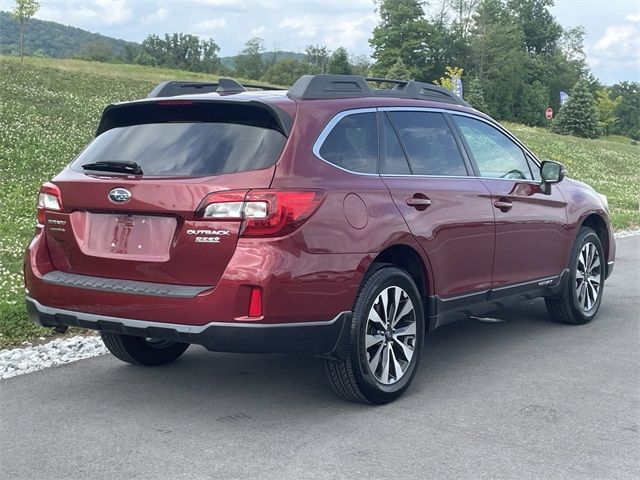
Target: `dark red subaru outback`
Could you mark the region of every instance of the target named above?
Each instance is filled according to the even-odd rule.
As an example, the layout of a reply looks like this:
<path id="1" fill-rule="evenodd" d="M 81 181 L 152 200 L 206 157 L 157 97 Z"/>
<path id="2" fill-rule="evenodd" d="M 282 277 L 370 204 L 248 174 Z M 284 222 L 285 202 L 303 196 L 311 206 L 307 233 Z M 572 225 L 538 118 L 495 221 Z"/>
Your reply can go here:
<path id="1" fill-rule="evenodd" d="M 551 317 L 567 324 L 584 324 L 594 318 L 602 300 L 604 281 L 612 271 L 615 251 L 606 198 L 584 184 L 564 177 L 562 164 L 541 161 L 505 129 L 446 90 L 428 84 L 348 76 L 320 75 L 301 77 L 289 91 L 250 91 L 228 79 L 215 84 L 170 82 L 161 83 L 146 99 L 107 106 L 92 142 L 53 181 L 44 184 L 39 195 L 37 232 L 26 253 L 25 274 L 28 310 L 35 323 L 62 331 L 69 325 L 99 330 L 107 349 L 124 362 L 155 366 L 176 360 L 192 343 L 221 352 L 294 352 L 324 356 L 329 382 L 346 399 L 380 404 L 394 400 L 408 388 L 419 366 L 425 333 L 447 323 L 536 297 L 544 297 Z M 394 87 L 373 90 L 372 81 Z"/>

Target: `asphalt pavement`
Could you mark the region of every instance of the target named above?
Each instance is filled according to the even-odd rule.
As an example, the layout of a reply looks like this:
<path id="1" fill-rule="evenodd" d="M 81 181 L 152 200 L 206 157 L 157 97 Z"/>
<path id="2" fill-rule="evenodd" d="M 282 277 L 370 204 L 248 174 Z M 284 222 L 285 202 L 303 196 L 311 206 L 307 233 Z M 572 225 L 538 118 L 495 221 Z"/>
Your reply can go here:
<path id="1" fill-rule="evenodd" d="M 549 322 L 543 301 L 537 300 L 491 314 L 505 322 L 485 323 L 470 319 L 440 329 L 427 337 L 425 354 L 413 387 L 399 400 L 386 406 L 374 407 L 345 402 L 335 396 L 325 382 L 321 359 L 283 355 L 216 354 L 194 346 L 173 365 L 151 368 L 128 366 L 107 355 L 0 381 L 0 479 L 247 479 L 516 479 L 640 479 L 640 236 L 619 240 L 615 272 L 605 286 L 605 296 L 598 318 L 587 326 L 567 326 Z"/>

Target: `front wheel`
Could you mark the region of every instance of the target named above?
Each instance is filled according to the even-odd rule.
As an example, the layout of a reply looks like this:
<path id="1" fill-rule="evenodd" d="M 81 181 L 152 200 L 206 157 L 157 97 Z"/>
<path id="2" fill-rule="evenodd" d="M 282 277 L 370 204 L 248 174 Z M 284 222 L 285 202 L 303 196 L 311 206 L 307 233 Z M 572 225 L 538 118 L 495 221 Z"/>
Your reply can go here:
<path id="1" fill-rule="evenodd" d="M 153 366 L 165 364 L 172 362 L 182 355 L 189 347 L 188 343 L 173 342 L 122 334 L 106 331 L 100 331 L 100 335 L 107 349 L 117 358 L 125 362 L 137 365 Z"/>
<path id="2" fill-rule="evenodd" d="M 384 266 L 375 271 L 366 278 L 359 292 L 354 308 L 347 354 L 345 360 L 325 360 L 325 366 L 329 382 L 337 393 L 345 399 L 364 403 L 383 404 L 395 400 L 408 388 L 414 377 L 419 363 L 423 347 L 424 333 L 424 318 L 421 298 L 413 279 L 403 270 L 393 266 Z"/>
<path id="3" fill-rule="evenodd" d="M 577 325 L 585 324 L 591 321 L 596 315 L 601 303 L 605 277 L 605 269 L 606 261 L 601 241 L 597 234 L 591 229 L 587 227 L 581 227 L 571 254 L 569 277 L 560 295 L 556 297 L 550 297 L 545 299 L 548 311 L 554 320 L 563 323 Z"/>

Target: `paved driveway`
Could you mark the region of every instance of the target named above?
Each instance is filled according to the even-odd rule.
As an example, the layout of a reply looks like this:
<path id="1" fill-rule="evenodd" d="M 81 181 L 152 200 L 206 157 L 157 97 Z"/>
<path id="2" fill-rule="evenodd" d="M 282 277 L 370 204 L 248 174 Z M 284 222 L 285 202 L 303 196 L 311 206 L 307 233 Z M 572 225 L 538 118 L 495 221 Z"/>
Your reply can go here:
<path id="1" fill-rule="evenodd" d="M 543 301 L 537 300 L 496 313 L 505 323 L 485 323 L 469 320 L 443 328 L 428 337 L 425 356 L 414 385 L 401 400 L 383 407 L 368 407 L 344 402 L 334 396 L 325 383 L 321 360 L 306 357 L 212 354 L 194 346 L 174 365 L 152 369 L 132 367 L 105 356 L 0 381 L 0 477 L 5 479 L 216 478 L 302 479 L 306 478 L 527 479 L 640 478 L 640 237 L 620 239 L 615 273 L 606 286 L 606 296 L 598 319 L 588 326 L 576 327 L 548 323 Z"/>

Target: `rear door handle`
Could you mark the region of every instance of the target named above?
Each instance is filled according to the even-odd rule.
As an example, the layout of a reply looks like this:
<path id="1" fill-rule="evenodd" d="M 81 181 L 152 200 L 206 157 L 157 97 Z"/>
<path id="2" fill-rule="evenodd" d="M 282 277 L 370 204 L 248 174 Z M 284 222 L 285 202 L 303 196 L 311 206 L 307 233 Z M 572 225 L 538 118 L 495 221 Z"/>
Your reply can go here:
<path id="1" fill-rule="evenodd" d="M 431 200 L 423 194 L 416 194 L 412 197 L 405 200 L 407 205 L 415 208 L 420 211 L 424 210 L 431 205 Z"/>
<path id="2" fill-rule="evenodd" d="M 506 212 L 512 208 L 512 204 L 510 201 L 504 200 L 500 199 L 502 200 L 497 200 L 494 202 L 494 206 L 499 209 L 503 212 Z"/>

